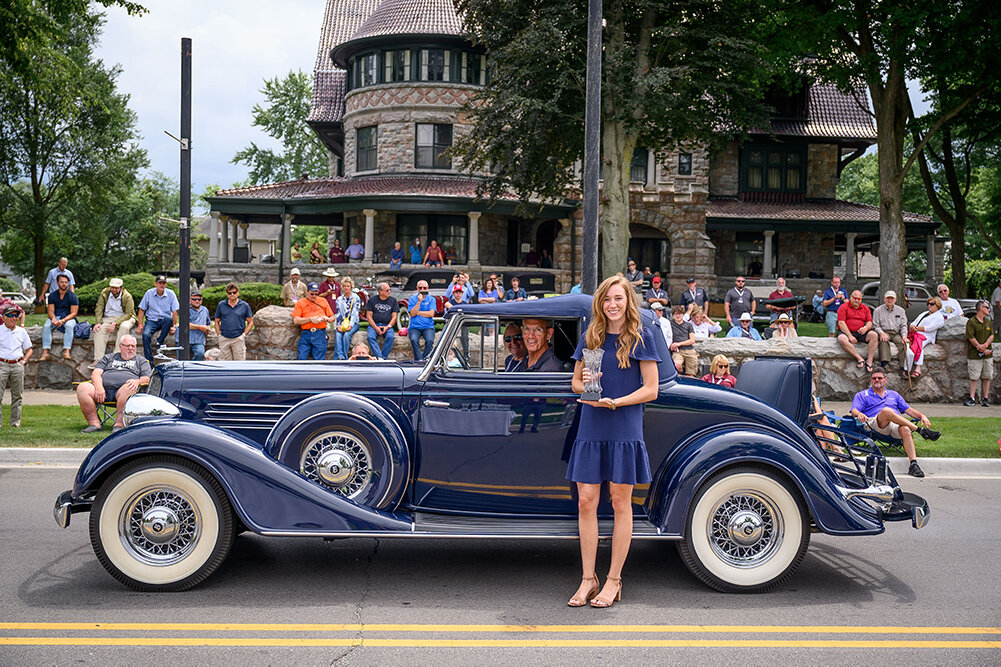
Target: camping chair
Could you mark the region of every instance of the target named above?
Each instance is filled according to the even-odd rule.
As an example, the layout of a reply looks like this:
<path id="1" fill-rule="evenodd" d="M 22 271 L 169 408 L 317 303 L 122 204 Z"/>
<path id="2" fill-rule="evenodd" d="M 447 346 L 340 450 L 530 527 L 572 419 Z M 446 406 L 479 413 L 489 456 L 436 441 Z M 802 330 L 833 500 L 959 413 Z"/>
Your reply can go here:
<path id="1" fill-rule="evenodd" d="M 116 400 L 106 400 L 100 403 L 96 403 L 97 414 L 102 428 L 108 425 L 114 424 L 117 417 L 117 404 Z M 79 386 L 83 382 L 72 382 L 74 387 Z"/>
<path id="2" fill-rule="evenodd" d="M 831 411 L 823 412 L 837 428 L 839 433 L 850 438 L 872 440 L 878 446 L 884 449 L 891 449 L 901 456 L 905 455 L 902 445 L 902 441 L 898 438 L 876 432 L 849 415 L 838 417 Z"/>

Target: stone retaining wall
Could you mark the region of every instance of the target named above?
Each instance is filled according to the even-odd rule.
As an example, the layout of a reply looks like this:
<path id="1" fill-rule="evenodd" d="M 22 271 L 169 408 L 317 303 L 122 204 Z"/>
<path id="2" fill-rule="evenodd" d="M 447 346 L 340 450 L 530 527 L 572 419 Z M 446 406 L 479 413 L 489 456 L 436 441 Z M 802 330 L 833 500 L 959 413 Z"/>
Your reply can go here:
<path id="1" fill-rule="evenodd" d="M 745 361 L 760 355 L 778 355 L 808 357 L 813 360 L 814 391 L 823 400 L 850 400 L 855 393 L 868 385 L 868 377 L 843 350 L 835 339 L 802 337 L 790 342 L 716 338 L 697 343 L 701 363 L 708 367 L 714 354 L 725 354 L 737 368 Z M 887 385 L 905 396 L 908 401 L 942 403 L 961 402 L 968 393 L 965 334 L 965 317 L 949 320 L 939 332 L 937 344 L 926 347 L 923 376 L 909 388 L 907 380 L 900 377 L 892 364 Z M 74 343 L 71 360 L 61 359 L 61 335 L 55 338 L 50 361 L 39 362 L 41 343 L 41 327 L 32 327 L 28 330 L 36 351 L 26 370 L 26 389 L 72 389 L 72 382 L 88 380 L 93 362 L 93 342 L 78 340 Z M 247 337 L 248 359 L 296 359 L 299 330 L 291 324 L 291 308 L 268 306 L 255 314 L 255 327 Z M 392 359 L 411 359 L 412 355 L 409 338 L 397 335 L 391 355 Z M 1001 342 L 994 345 L 995 375 L 1001 377 Z M 352 345 L 367 343 L 366 331 L 362 328 L 353 336 Z M 991 399 L 1001 403 L 1001 382 L 994 382 Z M 331 329 L 328 333 L 328 359 L 333 357 L 335 332 Z M 212 332 L 208 338 L 208 350 L 216 347 L 218 338 Z M 857 348 L 864 357 L 866 349 L 860 344 Z M 891 350 L 896 360 L 897 349 L 891 343 Z"/>

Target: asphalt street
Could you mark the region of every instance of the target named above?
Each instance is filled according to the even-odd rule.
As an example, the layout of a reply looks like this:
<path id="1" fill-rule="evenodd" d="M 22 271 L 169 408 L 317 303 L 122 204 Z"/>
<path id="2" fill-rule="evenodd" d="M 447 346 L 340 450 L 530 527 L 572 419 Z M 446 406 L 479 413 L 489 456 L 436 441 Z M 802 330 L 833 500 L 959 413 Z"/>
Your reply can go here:
<path id="1" fill-rule="evenodd" d="M 759 595 L 721 595 L 703 586 L 688 573 L 671 543 L 635 543 L 626 568 L 622 601 L 609 610 L 565 607 L 580 575 L 575 541 L 477 541 L 280 539 L 241 534 L 223 567 L 199 588 L 176 594 L 139 594 L 121 586 L 104 571 L 90 548 L 86 513 L 75 515 L 68 530 L 57 528 L 50 513 L 56 494 L 72 485 L 72 468 L 0 467 L 0 664 L 352 664 L 543 664 L 611 660 L 624 664 L 829 664 L 842 661 L 905 664 L 1001 664 L 1001 530 L 1001 478 L 956 473 L 903 482 L 904 488 L 927 497 L 932 508 L 931 523 L 919 532 L 906 524 L 890 525 L 885 535 L 865 537 L 814 535 L 806 558 L 794 576 L 775 592 Z M 598 562 L 607 563 L 608 547 L 601 548 Z"/>

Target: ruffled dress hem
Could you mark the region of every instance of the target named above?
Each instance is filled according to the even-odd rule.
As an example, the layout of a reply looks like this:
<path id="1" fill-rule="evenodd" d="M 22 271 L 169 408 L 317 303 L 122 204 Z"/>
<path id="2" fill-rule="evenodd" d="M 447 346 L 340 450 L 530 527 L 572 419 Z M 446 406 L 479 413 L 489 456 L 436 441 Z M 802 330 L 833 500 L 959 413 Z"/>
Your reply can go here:
<path id="1" fill-rule="evenodd" d="M 598 484 L 608 480 L 613 483 L 634 485 L 649 483 L 652 479 L 646 447 L 642 440 L 622 441 L 609 441 L 579 440 L 574 443 L 569 458 L 566 479 L 579 483 Z"/>

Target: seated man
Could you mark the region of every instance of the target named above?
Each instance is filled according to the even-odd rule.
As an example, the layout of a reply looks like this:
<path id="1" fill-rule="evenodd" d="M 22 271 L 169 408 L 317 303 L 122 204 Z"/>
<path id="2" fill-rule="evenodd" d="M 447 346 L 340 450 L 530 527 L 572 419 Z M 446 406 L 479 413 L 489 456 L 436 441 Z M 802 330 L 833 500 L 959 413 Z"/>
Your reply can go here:
<path id="1" fill-rule="evenodd" d="M 123 428 L 123 411 L 126 400 L 137 392 L 140 386 L 149 383 L 152 369 L 147 358 L 137 355 L 137 340 L 133 335 L 122 336 L 120 343 L 120 352 L 105 355 L 97 364 L 91 376 L 91 381 L 82 383 L 77 387 L 77 398 L 84 416 L 89 425 L 80 432 L 89 433 L 101 430 L 101 423 L 97 413 L 97 404 L 113 400 L 117 403 L 117 414 L 113 431 Z"/>
<path id="2" fill-rule="evenodd" d="M 916 451 L 913 438 L 914 431 L 926 439 L 937 440 L 941 433 L 930 429 L 930 420 L 924 415 L 909 406 L 898 392 L 886 389 L 886 373 L 880 369 L 875 369 L 870 376 L 870 387 L 856 394 L 853 399 L 850 414 L 855 419 L 878 433 L 900 439 L 910 463 L 908 473 L 915 477 L 925 477 L 916 460 Z M 921 427 L 907 419 L 904 414 L 920 420 Z"/>
<path id="3" fill-rule="evenodd" d="M 563 364 L 556 356 L 550 344 L 551 339 L 554 333 L 554 326 L 551 320 L 539 318 L 528 318 L 522 321 L 522 336 L 528 354 L 515 370 L 521 371 L 560 372 L 564 371 Z"/>
<path id="4" fill-rule="evenodd" d="M 745 338 L 757 341 L 762 340 L 760 335 L 753 326 L 753 318 L 749 312 L 743 312 L 739 318 L 737 324 L 732 327 L 728 332 L 726 338 Z"/>
<path id="5" fill-rule="evenodd" d="M 862 294 L 860 290 L 854 290 L 851 294 L 849 301 L 840 307 L 837 314 L 838 342 L 855 360 L 858 368 L 865 366 L 866 372 L 873 372 L 873 361 L 877 348 L 879 338 L 874 328 L 872 316 L 868 306 L 862 303 Z M 863 340 L 867 345 L 867 356 L 864 361 L 853 345 Z"/>
<path id="6" fill-rule="evenodd" d="M 786 299 L 793 297 L 793 293 L 786 288 L 786 282 L 784 278 L 780 277 L 776 281 L 776 290 L 770 293 L 768 298 L 769 300 Z M 794 306 L 786 307 L 774 306 L 770 304 L 766 304 L 766 308 L 770 311 L 770 322 L 775 322 L 779 315 L 784 313 L 788 315 L 792 316 L 792 311 Z"/>

